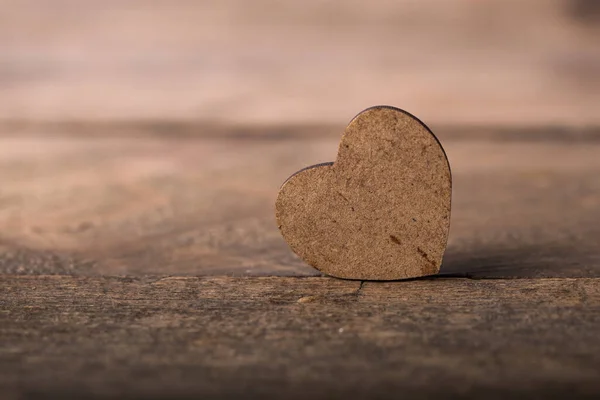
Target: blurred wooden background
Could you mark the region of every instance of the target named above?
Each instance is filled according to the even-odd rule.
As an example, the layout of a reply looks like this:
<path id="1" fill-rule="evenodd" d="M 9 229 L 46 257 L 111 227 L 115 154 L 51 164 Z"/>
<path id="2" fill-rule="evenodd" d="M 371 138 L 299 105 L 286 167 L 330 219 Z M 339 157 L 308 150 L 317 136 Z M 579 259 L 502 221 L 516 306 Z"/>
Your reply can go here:
<path id="1" fill-rule="evenodd" d="M 223 0 L 219 1 L 167 0 L 150 1 L 2 0 L 0 18 L 0 119 L 70 120 L 107 119 L 158 119 L 215 120 L 228 123 L 317 122 L 346 122 L 352 113 L 377 103 L 402 106 L 429 122 L 456 122 L 474 124 L 563 124 L 582 125 L 598 123 L 600 51 L 597 41 L 600 27 L 595 0 L 421 0 L 331 1 Z"/>

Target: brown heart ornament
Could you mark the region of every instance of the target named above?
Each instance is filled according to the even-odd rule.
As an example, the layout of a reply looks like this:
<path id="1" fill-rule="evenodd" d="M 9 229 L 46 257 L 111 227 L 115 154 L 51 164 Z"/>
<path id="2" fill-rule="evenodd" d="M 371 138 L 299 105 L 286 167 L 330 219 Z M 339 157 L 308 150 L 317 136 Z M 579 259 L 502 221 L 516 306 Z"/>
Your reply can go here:
<path id="1" fill-rule="evenodd" d="M 293 175 L 282 185 L 276 201 L 276 217 L 280 231 L 292 250 L 306 262 L 324 273 L 338 278 L 368 280 L 396 280 L 431 275 L 439 272 L 449 233 L 452 185 L 451 171 L 446 155 L 439 141 L 426 125 L 408 112 L 388 106 L 376 106 L 363 111 L 350 122 L 343 135 L 335 162 L 315 165 L 299 171 Z"/>

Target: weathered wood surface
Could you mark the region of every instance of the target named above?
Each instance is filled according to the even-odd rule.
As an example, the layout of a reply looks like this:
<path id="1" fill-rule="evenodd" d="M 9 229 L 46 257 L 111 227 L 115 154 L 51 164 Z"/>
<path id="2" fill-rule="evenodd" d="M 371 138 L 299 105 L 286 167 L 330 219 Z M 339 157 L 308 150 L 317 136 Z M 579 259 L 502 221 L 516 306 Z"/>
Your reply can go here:
<path id="1" fill-rule="evenodd" d="M 388 283 L 345 281 L 328 278 L 283 278 L 171 277 L 158 279 L 50 276 L 1 276 L 0 281 L 0 383 L 3 399 L 96 398 L 298 398 L 527 398 L 594 398 L 600 391 L 598 376 L 600 369 L 600 287 L 598 279 L 475 280 L 460 278 L 431 279 Z"/>
<path id="2" fill-rule="evenodd" d="M 511 131 L 450 129 L 438 132 L 450 160 L 455 180 L 450 244 L 442 268 L 442 275 L 484 278 L 533 278 L 537 279 L 477 280 L 461 278 L 440 278 L 383 284 L 341 281 L 323 277 L 294 257 L 277 231 L 273 207 L 279 184 L 300 166 L 334 159 L 341 130 L 333 128 L 272 128 L 261 133 L 175 124 L 167 135 L 148 132 L 148 126 L 29 126 L 2 128 L 0 138 L 0 383 L 3 398 L 195 398 L 199 396 L 318 397 L 395 398 L 401 394 L 417 397 L 478 396 L 591 397 L 599 393 L 600 259 L 597 246 L 600 238 L 600 137 L 596 131 Z M 273 275 L 277 278 L 223 277 Z M 184 275 L 214 275 L 201 279 Z"/>
<path id="3" fill-rule="evenodd" d="M 308 164 L 334 159 L 342 127 L 273 127 L 263 130 L 179 124 L 154 126 L 130 124 L 5 125 L 0 130 L 0 398 L 230 398 L 236 396 L 282 398 L 328 397 L 380 398 L 415 397 L 595 397 L 599 394 L 600 262 L 598 247 L 600 236 L 600 136 L 597 129 L 552 130 L 437 129 L 450 160 L 455 180 L 450 238 L 440 277 L 406 282 L 364 283 L 325 278 L 293 256 L 278 232 L 274 217 L 274 202 L 279 186 L 289 174 Z"/>

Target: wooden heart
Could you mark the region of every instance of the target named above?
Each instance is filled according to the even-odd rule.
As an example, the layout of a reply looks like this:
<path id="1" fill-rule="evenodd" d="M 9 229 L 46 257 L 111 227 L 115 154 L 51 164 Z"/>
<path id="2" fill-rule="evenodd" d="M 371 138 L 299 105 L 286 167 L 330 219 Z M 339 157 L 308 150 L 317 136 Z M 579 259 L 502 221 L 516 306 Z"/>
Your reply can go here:
<path id="1" fill-rule="evenodd" d="M 420 120 L 403 110 L 386 106 L 377 106 L 363 111 L 350 122 L 343 135 L 335 162 L 311 166 L 297 172 L 282 185 L 276 203 L 276 216 L 281 233 L 294 252 L 309 264 L 326 274 L 339 278 L 369 280 L 396 280 L 435 274 L 439 272 L 449 233 L 451 200 L 451 171 L 444 151 L 436 137 Z"/>

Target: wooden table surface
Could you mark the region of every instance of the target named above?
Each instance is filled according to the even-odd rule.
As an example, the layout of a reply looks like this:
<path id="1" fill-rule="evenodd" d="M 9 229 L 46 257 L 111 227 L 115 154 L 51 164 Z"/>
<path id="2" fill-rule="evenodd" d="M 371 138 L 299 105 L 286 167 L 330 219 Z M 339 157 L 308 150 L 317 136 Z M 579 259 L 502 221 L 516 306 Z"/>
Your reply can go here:
<path id="1" fill-rule="evenodd" d="M 321 276 L 293 255 L 276 229 L 273 206 L 278 187 L 289 174 L 306 165 L 334 159 L 342 126 L 232 127 L 182 123 L 55 124 L 4 124 L 0 132 L 0 382 L 4 398 L 178 398 L 250 396 L 263 397 L 340 397 L 371 398 L 471 396 L 593 396 L 600 393 L 600 251 L 600 132 L 596 129 L 512 129 L 440 127 L 437 131 L 449 157 L 455 179 L 450 239 L 440 276 L 391 283 L 346 281 Z"/>

